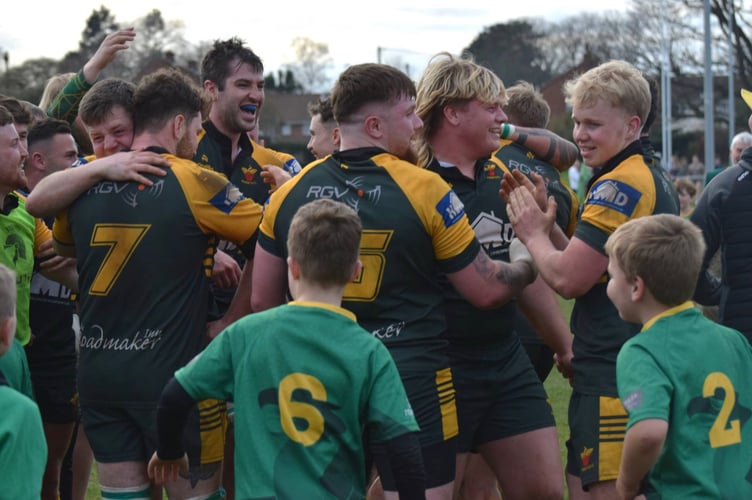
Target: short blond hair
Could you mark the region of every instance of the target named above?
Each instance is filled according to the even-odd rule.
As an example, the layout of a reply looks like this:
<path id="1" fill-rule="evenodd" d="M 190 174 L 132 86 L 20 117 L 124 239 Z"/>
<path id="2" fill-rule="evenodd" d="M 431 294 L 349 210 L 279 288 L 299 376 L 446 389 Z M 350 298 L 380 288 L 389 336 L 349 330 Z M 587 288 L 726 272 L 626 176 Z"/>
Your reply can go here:
<path id="1" fill-rule="evenodd" d="M 14 271 L 2 264 L 0 264 L 0 319 L 14 318 L 16 314 L 16 275 Z"/>
<path id="2" fill-rule="evenodd" d="M 641 125 L 645 124 L 652 102 L 649 83 L 638 69 L 628 62 L 620 60 L 613 60 L 602 64 L 565 83 L 564 88 L 567 103 L 574 106 L 582 106 L 587 107 L 595 105 L 599 101 L 604 101 L 613 107 L 624 111 L 630 116 L 635 115 L 639 117 Z"/>
<path id="3" fill-rule="evenodd" d="M 439 125 L 444 107 L 451 104 L 463 104 L 475 99 L 484 103 L 499 103 L 503 105 L 507 100 L 506 90 L 501 79 L 489 69 L 478 64 L 467 58 L 455 57 L 446 51 L 433 56 L 417 84 L 416 113 L 423 122 L 423 128 L 418 132 L 417 145 L 419 161 L 423 166 L 429 163 L 432 155 L 428 144 Z"/>
<path id="4" fill-rule="evenodd" d="M 550 106 L 545 100 L 540 92 L 536 90 L 531 83 L 524 81 L 519 81 L 518 83 L 506 89 L 508 99 L 502 110 L 508 115 L 510 123 L 525 127 L 546 128 L 548 124 L 550 116 Z"/>
<path id="5" fill-rule="evenodd" d="M 608 239 L 605 246 L 606 254 L 614 261 L 627 277 L 641 277 L 655 299 L 662 304 L 672 307 L 691 299 L 700 273 L 706 246 L 700 229 L 691 222 L 679 216 L 671 214 L 659 214 L 630 220 L 619 227 Z"/>

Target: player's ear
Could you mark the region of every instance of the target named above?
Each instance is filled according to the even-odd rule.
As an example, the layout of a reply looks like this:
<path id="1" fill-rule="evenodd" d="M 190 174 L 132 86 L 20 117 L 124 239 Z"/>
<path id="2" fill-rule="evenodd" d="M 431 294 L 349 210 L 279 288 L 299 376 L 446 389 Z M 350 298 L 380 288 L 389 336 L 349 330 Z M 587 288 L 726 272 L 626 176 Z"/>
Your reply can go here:
<path id="1" fill-rule="evenodd" d="M 172 121 L 173 129 L 173 134 L 176 139 L 181 139 L 185 134 L 187 129 L 188 123 L 184 115 L 179 114 L 174 117 Z"/>
<path id="2" fill-rule="evenodd" d="M 337 149 L 339 149 L 340 143 L 340 131 L 338 127 L 335 127 L 332 131 L 332 140 Z"/>
<path id="3" fill-rule="evenodd" d="M 353 268 L 353 270 L 351 274 L 349 282 L 353 282 L 360 274 L 363 266 L 361 261 L 362 260 L 358 259 Z"/>
<path id="4" fill-rule="evenodd" d="M 369 115 L 365 118 L 364 123 L 365 129 L 368 135 L 374 137 L 379 138 L 383 136 L 383 125 L 379 116 L 375 115 Z"/>
<path id="5" fill-rule="evenodd" d="M 628 118 L 627 125 L 628 132 L 630 136 L 635 134 L 635 133 L 639 134 L 642 128 L 642 122 L 639 116 L 635 115 Z"/>
<path id="6" fill-rule="evenodd" d="M 287 260 L 288 267 L 291 277 L 295 280 L 300 280 L 300 267 L 297 261 L 292 257 L 288 255 Z"/>
<path id="7" fill-rule="evenodd" d="M 460 117 L 459 116 L 459 109 L 456 105 L 448 104 L 443 107 L 442 112 L 443 115 L 446 120 L 453 125 L 458 125 Z"/>
<path id="8" fill-rule="evenodd" d="M 631 279 L 633 280 L 632 285 L 631 298 L 632 302 L 637 302 L 641 301 L 644 297 L 647 289 L 644 281 L 642 277 L 638 276 Z"/>

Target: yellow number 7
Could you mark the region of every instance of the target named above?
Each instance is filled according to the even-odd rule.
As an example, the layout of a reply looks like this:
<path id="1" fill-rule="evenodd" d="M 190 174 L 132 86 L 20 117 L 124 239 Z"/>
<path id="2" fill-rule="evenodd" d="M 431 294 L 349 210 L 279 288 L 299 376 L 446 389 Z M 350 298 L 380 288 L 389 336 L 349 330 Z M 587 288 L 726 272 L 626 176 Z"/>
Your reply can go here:
<path id="1" fill-rule="evenodd" d="M 107 246 L 109 249 L 102 262 L 89 290 L 89 295 L 107 296 L 112 287 L 117 280 L 126 264 L 141 241 L 151 226 L 146 224 L 96 224 L 92 233 L 90 247 L 101 246 Z"/>

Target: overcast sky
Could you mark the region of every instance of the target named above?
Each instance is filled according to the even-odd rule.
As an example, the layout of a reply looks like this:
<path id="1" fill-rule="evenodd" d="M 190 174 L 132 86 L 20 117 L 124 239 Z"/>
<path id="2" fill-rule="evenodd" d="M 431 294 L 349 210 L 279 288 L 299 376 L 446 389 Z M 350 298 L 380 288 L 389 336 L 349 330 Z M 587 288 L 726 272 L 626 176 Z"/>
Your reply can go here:
<path id="1" fill-rule="evenodd" d="M 487 26 L 523 17 L 540 17 L 553 21 L 585 11 L 626 10 L 629 0 L 594 1 L 590 0 L 524 0 L 515 2 L 486 0 L 435 0 L 309 1 L 291 0 L 233 1 L 165 1 L 121 0 L 109 3 L 104 0 L 42 1 L 13 0 L 4 2 L 0 25 L 0 49 L 9 52 L 11 67 L 29 58 L 48 57 L 59 59 L 67 52 L 76 49 L 87 18 L 93 10 L 105 5 L 122 25 L 144 16 L 154 8 L 159 9 L 166 21 L 183 20 L 186 39 L 194 43 L 238 35 L 261 57 L 267 70 L 273 70 L 295 59 L 289 43 L 297 36 L 306 36 L 317 42 L 327 43 L 337 71 L 351 64 L 376 61 L 378 47 L 384 47 L 382 63 L 397 58 L 418 68 L 433 54 L 442 51 L 459 53 Z"/>

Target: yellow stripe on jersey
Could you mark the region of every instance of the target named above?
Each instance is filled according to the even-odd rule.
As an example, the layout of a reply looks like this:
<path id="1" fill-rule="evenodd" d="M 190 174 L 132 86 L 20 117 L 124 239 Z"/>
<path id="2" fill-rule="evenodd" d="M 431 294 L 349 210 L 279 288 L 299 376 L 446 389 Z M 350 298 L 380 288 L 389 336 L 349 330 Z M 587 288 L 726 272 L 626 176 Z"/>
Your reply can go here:
<path id="1" fill-rule="evenodd" d="M 199 428 L 201 444 L 201 454 L 200 458 L 201 464 L 208 464 L 222 461 L 224 457 L 224 441 L 227 421 L 226 420 L 226 405 L 224 401 L 213 399 L 208 399 L 197 403 L 199 410 Z"/>
<path id="2" fill-rule="evenodd" d="M 447 440 L 458 435 L 458 423 L 456 407 L 455 390 L 453 386 L 452 374 L 450 368 L 446 368 L 436 372 L 435 378 L 442 419 L 442 428 L 444 440 Z"/>

